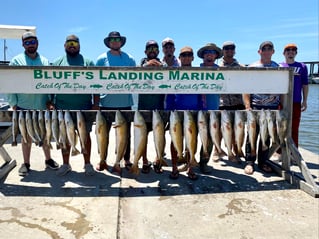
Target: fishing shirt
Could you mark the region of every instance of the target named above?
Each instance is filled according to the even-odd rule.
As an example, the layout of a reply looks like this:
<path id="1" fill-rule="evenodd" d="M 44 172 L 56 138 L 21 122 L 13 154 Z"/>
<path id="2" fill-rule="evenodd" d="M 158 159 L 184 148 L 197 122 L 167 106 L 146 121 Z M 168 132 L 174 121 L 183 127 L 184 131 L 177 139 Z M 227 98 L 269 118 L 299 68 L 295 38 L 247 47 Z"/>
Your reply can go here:
<path id="1" fill-rule="evenodd" d="M 278 109 L 280 102 L 280 95 L 278 94 L 251 94 L 250 97 L 251 104 L 251 108 L 256 109 L 263 109 L 261 108 L 268 109 Z M 249 67 L 279 67 L 279 65 L 275 62 L 273 61 L 272 60 L 270 64 L 262 64 L 261 65 L 260 60 L 249 65 Z"/>
<path id="2" fill-rule="evenodd" d="M 112 55 L 110 51 L 107 52 L 102 54 L 98 57 L 96 62 L 96 66 L 119 67 L 123 66 L 128 67 L 136 67 L 136 63 L 133 57 L 130 55 L 126 53 L 121 51 L 121 55 Z M 133 104 L 133 99 L 132 94 L 100 94 L 100 107 L 121 108 L 127 107 L 131 107 Z"/>
<path id="3" fill-rule="evenodd" d="M 159 110 L 163 110 L 164 108 L 165 94 L 139 94 L 138 97 L 138 110 L 155 110 L 155 109 Z M 145 57 L 141 60 L 141 64 L 139 64 L 143 67 L 147 67 L 146 64 L 149 60 L 149 59 Z M 159 58 L 157 58 L 155 59 L 159 62 L 161 62 Z"/>
<path id="4" fill-rule="evenodd" d="M 242 94 L 221 94 L 220 97 L 220 105 L 221 107 L 226 106 L 236 106 L 243 105 L 243 103 Z M 223 58 L 219 65 L 221 67 L 245 67 L 239 63 L 235 58 L 231 64 L 227 63 Z"/>
<path id="5" fill-rule="evenodd" d="M 11 107 L 16 106 L 21 109 L 31 109 L 42 110 L 46 109 L 46 104 L 50 99 L 50 95 L 48 94 L 22 94 L 18 93 L 20 94 L 7 94 L 7 100 L 9 104 Z M 46 66 L 50 65 L 48 59 L 44 57 L 37 53 L 37 55 L 35 59 L 30 58 L 25 52 L 16 56 L 10 61 L 9 65 L 14 66 Z M 17 80 L 17 87 L 19 87 L 19 84 Z"/>
<path id="6" fill-rule="evenodd" d="M 93 98 L 93 94 L 55 94 L 54 97 L 54 102 L 56 109 L 71 110 L 88 110 L 92 109 Z M 83 57 L 83 55 L 79 54 L 78 55 L 73 57 L 67 54 L 65 55 L 60 57 L 54 61 L 53 65 L 56 66 L 94 66 L 94 62 L 88 59 Z"/>
<path id="7" fill-rule="evenodd" d="M 204 97 L 204 110 L 217 110 L 219 109 L 220 95 L 218 94 L 205 94 Z M 213 68 L 217 68 L 220 67 L 216 64 L 212 65 L 214 66 L 210 66 Z M 204 66 L 202 62 L 200 65 L 200 67 L 206 67 L 208 66 Z"/>

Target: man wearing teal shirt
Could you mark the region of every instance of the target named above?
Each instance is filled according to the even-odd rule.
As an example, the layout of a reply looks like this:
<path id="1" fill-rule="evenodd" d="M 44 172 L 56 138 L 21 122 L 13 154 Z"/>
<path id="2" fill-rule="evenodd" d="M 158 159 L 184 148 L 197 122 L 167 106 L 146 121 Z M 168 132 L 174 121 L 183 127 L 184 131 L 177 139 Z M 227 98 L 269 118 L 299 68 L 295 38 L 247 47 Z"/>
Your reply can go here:
<path id="1" fill-rule="evenodd" d="M 19 54 L 12 59 L 9 65 L 14 66 L 45 66 L 49 65 L 49 61 L 44 57 L 40 55 L 37 51 L 38 47 L 38 41 L 37 37 L 34 33 L 27 31 L 22 36 L 22 45 L 25 49 L 24 53 Z M 7 99 L 9 103 L 13 110 L 33 109 L 38 110 L 45 110 L 49 100 L 49 94 L 8 94 Z M 30 170 L 30 156 L 31 152 L 32 140 L 29 135 L 27 138 L 21 141 L 24 161 L 19 170 L 19 176 L 26 176 Z M 42 147 L 45 155 L 45 161 L 46 167 L 56 170 L 59 166 L 51 157 L 50 153 L 50 149 L 48 144 L 44 144 Z"/>
<path id="2" fill-rule="evenodd" d="M 125 45 L 126 41 L 126 37 L 121 36 L 119 32 L 113 31 L 104 39 L 104 43 L 110 50 L 100 55 L 97 59 L 96 66 L 117 67 L 136 67 L 136 62 L 132 56 L 122 51 L 121 48 Z M 131 110 L 133 103 L 133 99 L 132 94 L 100 94 L 100 110 Z M 128 137 L 128 142 L 125 153 L 124 158 L 125 162 L 125 166 L 128 170 L 131 167 L 132 163 L 130 163 L 130 152 L 131 142 L 130 123 L 128 123 L 128 129 L 127 133 Z M 98 165 L 96 169 L 100 171 L 108 168 L 106 162 Z M 113 168 L 112 171 L 120 174 L 120 168 Z"/>
<path id="3" fill-rule="evenodd" d="M 54 104 L 56 109 L 63 110 L 85 110 L 98 109 L 98 97 L 94 96 L 91 94 L 56 94 L 54 97 Z M 66 39 L 64 46 L 66 55 L 60 57 L 54 61 L 53 65 L 58 66 L 94 66 L 94 62 L 90 60 L 83 57 L 80 53 L 80 42 L 78 37 L 74 35 L 69 35 Z M 83 151 L 85 175 L 93 175 L 94 171 L 93 167 L 90 162 L 91 150 L 91 142 L 90 133 L 94 119 L 87 119 L 88 116 L 84 114 L 84 117 L 86 117 L 86 131 L 88 132 L 87 139 L 85 145 L 86 150 L 84 153 Z M 70 151 L 71 148 L 70 144 L 67 144 L 67 148 L 61 150 L 63 159 L 63 164 L 57 172 L 57 174 L 61 176 L 66 174 L 71 171 L 71 167 L 69 163 Z M 76 122 L 77 119 L 74 113 L 75 112 L 71 112 L 73 121 Z"/>

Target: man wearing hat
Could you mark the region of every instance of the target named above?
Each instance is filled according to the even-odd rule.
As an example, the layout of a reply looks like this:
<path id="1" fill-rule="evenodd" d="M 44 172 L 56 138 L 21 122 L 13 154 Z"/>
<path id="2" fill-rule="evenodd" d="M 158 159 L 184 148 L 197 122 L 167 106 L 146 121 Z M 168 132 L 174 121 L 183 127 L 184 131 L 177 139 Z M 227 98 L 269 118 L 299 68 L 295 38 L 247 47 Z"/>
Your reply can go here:
<path id="1" fill-rule="evenodd" d="M 175 49 L 175 45 L 173 39 L 172 39 L 168 37 L 162 41 L 162 49 L 164 56 L 162 61 L 164 64 L 165 65 L 169 67 L 178 67 L 180 66 L 180 62 L 179 61 L 174 55 Z"/>
<path id="2" fill-rule="evenodd" d="M 309 88 L 308 87 L 308 71 L 307 67 L 304 63 L 295 61 L 295 58 L 297 54 L 297 45 L 293 43 L 290 43 L 284 46 L 283 54 L 285 58 L 285 62 L 281 63 L 280 62 L 280 66 L 287 67 L 294 67 L 294 76 L 293 101 L 292 124 L 292 132 L 291 130 L 292 137 L 296 146 L 298 147 L 299 135 L 299 127 L 300 123 L 301 113 L 307 109 L 307 100 Z"/>
<path id="3" fill-rule="evenodd" d="M 61 110 L 87 110 L 98 109 L 98 97 L 91 94 L 55 94 L 54 97 L 54 104 L 56 109 Z M 94 66 L 94 62 L 91 60 L 84 57 L 80 52 L 80 42 L 79 38 L 75 35 L 70 35 L 65 38 L 64 46 L 65 54 L 56 59 L 53 63 L 54 66 Z M 82 149 L 84 161 L 84 169 L 86 175 L 93 175 L 94 171 L 93 167 L 90 161 L 91 153 L 91 142 L 90 133 L 92 129 L 92 124 L 95 119 L 89 119 L 87 115 L 84 114 L 86 125 L 85 125 L 87 134 L 86 136 L 85 149 Z M 56 173 L 60 176 L 63 176 L 72 170 L 69 161 L 70 157 L 71 145 L 67 144 L 66 148 L 61 150 L 63 160 L 63 164 Z M 77 118 L 75 112 L 71 112 L 72 119 L 76 126 Z"/>
<path id="4" fill-rule="evenodd" d="M 204 47 L 200 48 L 197 52 L 198 57 L 203 59 L 203 63 L 200 64 L 200 67 L 205 67 L 218 68 L 218 66 L 215 62 L 215 60 L 220 58 L 223 56 L 222 51 L 216 44 L 212 43 L 207 43 Z M 209 110 L 214 110 L 218 109 L 219 105 L 219 95 L 217 94 L 207 94 L 206 96 L 205 94 L 206 100 L 206 109 Z"/>
<path id="5" fill-rule="evenodd" d="M 133 57 L 120 49 L 125 45 L 126 41 L 126 37 L 122 36 L 119 32 L 115 31 L 111 31 L 108 35 L 104 40 L 105 46 L 110 49 L 110 50 L 102 54 L 98 57 L 96 62 L 96 66 L 117 67 L 136 67 L 136 63 Z M 132 94 L 100 94 L 100 108 L 103 110 L 131 110 L 133 103 L 133 99 Z M 130 149 L 131 145 L 130 134 L 130 124 L 128 124 L 128 136 L 129 140 L 127 146 L 126 152 L 124 156 L 125 164 L 127 169 L 131 167 L 132 163 L 130 163 Z M 113 171 L 120 173 L 120 168 L 113 168 Z M 106 169 L 104 166 L 100 167 L 98 165 L 97 169 L 100 170 Z"/>
<path id="6" fill-rule="evenodd" d="M 22 45 L 24 48 L 24 52 L 12 58 L 9 65 L 14 66 L 49 66 L 49 61 L 44 57 L 37 52 L 38 46 L 38 39 L 36 35 L 30 31 L 26 31 L 22 36 Z M 11 106 L 13 110 L 45 110 L 50 101 L 49 94 L 8 94 L 7 97 L 9 105 Z M 27 139 L 23 139 L 21 142 L 24 162 L 19 169 L 19 176 L 25 176 L 29 173 L 30 169 L 30 156 L 31 152 L 32 140 L 30 136 L 27 136 Z M 42 147 L 44 152 L 45 158 L 45 164 L 47 168 L 50 168 L 55 170 L 59 168 L 59 165 L 51 158 L 49 145 L 44 143 Z"/>
<path id="7" fill-rule="evenodd" d="M 165 110 L 202 110 L 203 108 L 202 96 L 199 94 L 167 94 L 165 101 Z M 185 151 L 183 159 L 178 162 L 178 158 L 177 151 L 174 146 L 173 142 L 170 143 L 170 148 L 172 163 L 172 171 L 170 175 L 170 179 L 177 179 L 179 176 L 179 172 L 177 167 L 177 163 L 189 163 L 190 156 L 188 151 Z M 192 67 L 192 63 L 194 59 L 193 49 L 188 46 L 184 46 L 186 47 L 181 48 L 179 56 L 180 64 L 181 62 L 181 67 Z M 188 169 L 187 174 L 190 179 L 195 180 L 197 179 L 197 175 L 193 172 L 193 165 L 187 165 Z M 167 42 L 171 42 L 170 39 L 166 39 Z"/>
<path id="8" fill-rule="evenodd" d="M 274 110 L 279 109 L 280 105 L 280 95 L 276 94 L 243 94 L 243 99 L 246 110 L 250 110 L 253 109 L 257 110 L 264 109 L 270 109 Z M 260 44 L 258 52 L 260 56 L 259 60 L 249 65 L 249 67 L 280 67 L 276 62 L 272 61 L 272 56 L 275 52 L 273 43 L 270 41 L 265 41 Z M 261 140 L 259 140 L 258 149 L 258 154 L 257 158 L 258 162 L 258 167 L 263 171 L 267 173 L 272 173 L 272 168 L 267 164 L 266 160 L 268 159 L 269 149 L 262 150 L 262 145 Z M 244 171 L 247 174 L 253 174 L 254 170 L 254 164 L 256 160 L 255 152 L 251 152 L 251 146 L 249 142 L 249 136 L 247 135 L 246 145 L 245 149 L 246 151 L 245 155 L 246 159 L 246 165 Z M 259 131 L 259 127 L 257 123 L 256 132 L 258 136 Z M 266 143 L 268 147 L 270 143 L 269 136 Z"/>
<path id="9" fill-rule="evenodd" d="M 223 56 L 220 63 L 219 64 L 220 67 L 243 67 L 245 66 L 241 64 L 234 58 L 236 46 L 234 42 L 230 41 L 225 41 L 222 46 Z M 242 98 L 242 94 L 221 94 L 220 97 L 220 102 L 219 109 L 222 110 L 244 110 L 245 108 Z M 238 152 L 242 152 L 242 150 L 237 148 L 237 146 L 234 139 L 233 139 L 233 143 L 232 147 L 233 151 L 237 157 L 228 157 L 234 162 L 240 162 L 240 161 L 239 157 L 243 157 L 244 155 L 242 154 L 238 155 Z"/>
<path id="10" fill-rule="evenodd" d="M 234 42 L 230 41 L 225 41 L 222 46 L 223 56 L 220 63 L 219 64 L 220 67 L 243 67 L 245 66 L 241 64 L 234 58 L 236 46 Z M 240 94 L 221 94 L 220 97 L 220 102 L 219 109 L 222 110 L 224 109 L 229 110 L 241 110 L 245 109 L 244 104 L 243 106 L 242 95 Z"/>
<path id="11" fill-rule="evenodd" d="M 165 94 L 138 94 L 138 110 L 164 110 L 164 104 Z M 146 43 L 145 50 L 146 57 L 141 60 L 141 67 L 162 67 L 163 64 L 158 57 L 159 51 L 159 46 L 157 42 L 153 40 L 150 40 Z M 150 169 L 150 165 L 147 158 L 147 147 L 142 157 L 143 161 L 142 173 L 149 173 Z M 160 167 L 157 167 L 157 158 L 154 163 L 154 170 L 157 174 L 162 172 Z M 147 122 L 147 132 L 150 132 L 152 129 L 152 122 Z"/>
<path id="12" fill-rule="evenodd" d="M 215 60 L 221 58 L 223 55 L 222 51 L 216 44 L 212 43 L 207 43 L 207 44 L 198 50 L 197 53 L 198 57 L 203 59 L 203 63 L 200 64 L 200 67 L 203 67 L 218 68 L 218 66 L 215 62 Z M 219 108 L 220 96 L 219 94 L 204 94 L 202 95 L 205 108 L 205 109 L 210 110 L 216 110 Z M 213 152 L 213 160 L 218 160 L 218 159 L 222 154 L 222 152 L 217 152 L 217 148 L 211 145 L 209 148 L 209 155 L 211 155 L 212 150 Z M 209 158 L 205 160 L 208 162 Z"/>

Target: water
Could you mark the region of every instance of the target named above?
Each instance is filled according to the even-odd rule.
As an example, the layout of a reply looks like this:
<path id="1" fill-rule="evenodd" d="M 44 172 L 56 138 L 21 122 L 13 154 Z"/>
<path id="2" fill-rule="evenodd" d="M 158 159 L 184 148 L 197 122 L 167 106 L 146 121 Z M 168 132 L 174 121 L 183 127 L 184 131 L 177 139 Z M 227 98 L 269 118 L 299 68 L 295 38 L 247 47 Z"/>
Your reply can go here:
<path id="1" fill-rule="evenodd" d="M 308 102 L 308 106 L 306 111 L 302 113 L 301 121 L 299 129 L 299 146 L 308 150 L 314 153 L 319 154 L 319 84 L 310 84 L 309 87 Z"/>

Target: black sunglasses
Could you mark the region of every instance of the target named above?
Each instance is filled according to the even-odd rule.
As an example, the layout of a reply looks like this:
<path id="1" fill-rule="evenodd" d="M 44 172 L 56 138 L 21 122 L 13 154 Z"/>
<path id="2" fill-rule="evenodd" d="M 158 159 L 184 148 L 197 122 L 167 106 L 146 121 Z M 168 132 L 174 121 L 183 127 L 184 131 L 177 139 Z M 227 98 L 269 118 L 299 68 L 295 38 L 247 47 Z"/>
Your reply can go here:
<path id="1" fill-rule="evenodd" d="M 193 53 L 189 52 L 184 52 L 186 53 L 181 53 L 180 56 L 183 57 L 193 57 Z"/>

